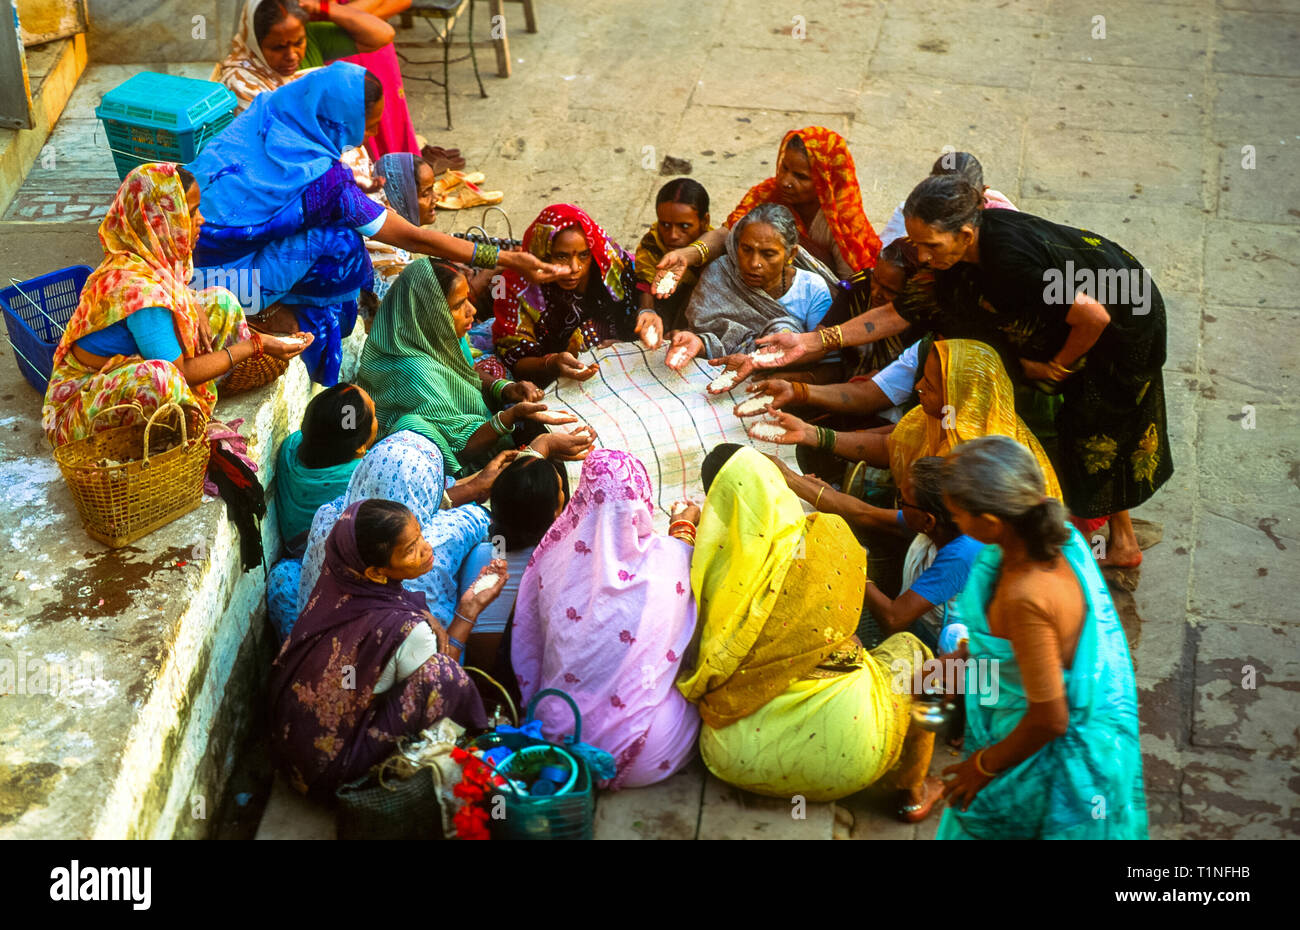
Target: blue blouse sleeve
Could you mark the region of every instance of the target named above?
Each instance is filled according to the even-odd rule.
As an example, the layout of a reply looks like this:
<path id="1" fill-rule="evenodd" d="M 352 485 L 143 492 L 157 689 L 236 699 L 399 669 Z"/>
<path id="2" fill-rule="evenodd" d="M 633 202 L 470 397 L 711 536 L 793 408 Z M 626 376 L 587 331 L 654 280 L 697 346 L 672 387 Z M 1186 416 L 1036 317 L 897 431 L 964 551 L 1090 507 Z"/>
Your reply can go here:
<path id="1" fill-rule="evenodd" d="M 364 231 L 378 220 L 380 227 L 386 211 L 384 207 L 367 196 L 356 184 L 350 169 L 336 161 L 325 173 L 311 183 L 303 193 L 303 211 L 306 226 L 342 226 L 356 229 L 366 235 L 374 234 Z"/>
<path id="2" fill-rule="evenodd" d="M 171 310 L 164 307 L 149 307 L 138 310 L 127 317 L 125 322 L 136 344 L 139 353 L 144 359 L 174 361 L 184 354 L 176 334 Z"/>

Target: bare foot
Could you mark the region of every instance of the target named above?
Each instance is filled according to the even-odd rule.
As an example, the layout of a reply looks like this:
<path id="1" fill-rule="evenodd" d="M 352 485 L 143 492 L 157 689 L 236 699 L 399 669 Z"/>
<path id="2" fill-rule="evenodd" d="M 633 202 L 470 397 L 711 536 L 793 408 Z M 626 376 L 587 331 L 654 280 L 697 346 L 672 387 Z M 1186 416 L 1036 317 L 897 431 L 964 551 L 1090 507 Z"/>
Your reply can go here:
<path id="1" fill-rule="evenodd" d="M 1118 547 L 1108 547 L 1104 558 L 1097 559 L 1098 565 L 1103 567 L 1118 568 L 1133 568 L 1139 566 L 1143 560 L 1142 550 L 1135 544 L 1131 546 Z"/>
<path id="2" fill-rule="evenodd" d="M 917 788 L 907 790 L 901 793 L 901 801 L 898 813 L 899 820 L 908 823 L 917 823 L 926 819 L 932 811 L 934 806 L 943 796 L 944 783 L 940 778 L 928 775 Z"/>

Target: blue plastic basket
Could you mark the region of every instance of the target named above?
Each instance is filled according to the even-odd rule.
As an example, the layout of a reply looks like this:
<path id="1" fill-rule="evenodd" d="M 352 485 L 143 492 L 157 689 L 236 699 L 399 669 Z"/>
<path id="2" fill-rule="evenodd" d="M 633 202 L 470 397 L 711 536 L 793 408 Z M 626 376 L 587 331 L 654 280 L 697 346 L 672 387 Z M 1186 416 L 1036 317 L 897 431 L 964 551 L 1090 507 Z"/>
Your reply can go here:
<path id="1" fill-rule="evenodd" d="M 78 306 L 81 291 L 92 269 L 84 264 L 51 272 L 25 282 L 13 282 L 10 287 L 0 290 L 0 307 L 3 311 L 6 329 L 21 373 L 33 388 L 44 394 L 53 368 L 53 357 L 68 322 Z"/>
<path id="2" fill-rule="evenodd" d="M 152 72 L 143 72 L 133 76 L 105 95 L 94 112 L 103 123 L 120 180 L 139 164 L 150 162 L 190 162 L 201 152 L 205 145 L 233 120 L 237 99 L 227 87 L 215 82 Z"/>

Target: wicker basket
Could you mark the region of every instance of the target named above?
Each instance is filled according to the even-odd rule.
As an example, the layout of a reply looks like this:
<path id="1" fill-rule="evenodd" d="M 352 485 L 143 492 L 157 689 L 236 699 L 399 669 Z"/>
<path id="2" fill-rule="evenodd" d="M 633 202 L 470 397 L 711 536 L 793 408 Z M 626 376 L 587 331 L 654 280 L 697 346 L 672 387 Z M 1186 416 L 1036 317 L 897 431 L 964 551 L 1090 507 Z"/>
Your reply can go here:
<path id="1" fill-rule="evenodd" d="M 288 369 L 289 361 L 266 355 L 251 357 L 235 365 L 218 384 L 219 393 L 229 396 L 269 385 L 282 375 Z"/>
<path id="2" fill-rule="evenodd" d="M 171 403 L 162 406 L 144 423 L 144 410 L 137 404 L 116 405 L 99 412 L 94 419 L 116 409 L 136 409 L 142 422 L 105 430 L 56 448 L 53 454 L 68 485 L 89 536 L 113 548 L 123 547 L 198 507 L 210 452 L 206 439 L 206 418 L 200 409 Z M 166 412 L 174 412 L 175 426 L 157 422 Z M 121 464 L 104 465 L 96 464 L 107 459 Z"/>

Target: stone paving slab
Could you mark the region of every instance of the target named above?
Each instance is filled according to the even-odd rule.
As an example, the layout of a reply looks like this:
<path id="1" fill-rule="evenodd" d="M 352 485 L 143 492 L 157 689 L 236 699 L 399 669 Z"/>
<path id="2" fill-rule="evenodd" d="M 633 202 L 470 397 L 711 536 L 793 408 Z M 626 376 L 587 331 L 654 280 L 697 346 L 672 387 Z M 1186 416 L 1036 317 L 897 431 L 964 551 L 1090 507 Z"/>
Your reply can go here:
<path id="1" fill-rule="evenodd" d="M 832 804 L 782 798 L 761 797 L 725 784 L 710 774 L 705 777 L 704 795 L 697 838 L 703 840 L 735 840 L 758 839 L 781 840 L 812 840 L 833 838 L 835 816 Z"/>
<path id="2" fill-rule="evenodd" d="M 1245 307 L 1212 306 L 1208 308 L 1204 317 L 1203 361 L 1208 373 L 1218 382 L 1223 381 L 1247 388 L 1265 403 L 1293 403 L 1300 388 L 1300 360 L 1292 353 L 1277 350 L 1295 336 L 1298 320 L 1295 311 Z M 1243 357 L 1270 360 L 1267 366 L 1255 367 L 1238 364 Z"/>
<path id="3" fill-rule="evenodd" d="M 1300 691 L 1300 617 L 1293 617 L 1290 623 L 1273 626 L 1220 623 L 1205 626 L 1197 645 L 1195 676 L 1196 700 L 1190 744 L 1199 748 L 1246 750 L 1268 760 L 1294 763 L 1300 750 L 1300 722 L 1296 714 L 1296 693 Z"/>
<path id="4" fill-rule="evenodd" d="M 1254 152 L 1243 152 L 1243 144 L 1235 143 L 1221 145 L 1219 160 L 1219 215 L 1224 218 L 1262 223 L 1300 224 L 1300 138 L 1291 133 L 1290 140 L 1281 134 L 1289 129 L 1300 128 L 1300 124 L 1277 124 L 1268 135 L 1254 135 L 1243 141 L 1253 146 Z"/>
<path id="5" fill-rule="evenodd" d="M 1135 0 L 1103 7 L 1089 0 L 1051 0 L 1046 20 L 1059 34 L 1050 57 L 1067 63 L 1174 69 L 1199 74 L 1207 61 L 1212 35 L 1212 3 L 1208 0 L 1175 5 Z M 1104 38 L 1095 19 L 1099 15 L 1104 16 Z"/>
<path id="6" fill-rule="evenodd" d="M 1289 589 L 1297 582 L 1296 553 L 1300 546 L 1300 533 L 1272 522 L 1278 518 L 1268 515 L 1256 516 L 1247 508 L 1237 509 L 1235 513 L 1219 513 L 1234 510 L 1215 501 L 1205 501 L 1200 514 L 1196 547 L 1196 564 L 1200 570 L 1193 577 L 1189 607 L 1200 617 L 1218 620 L 1236 620 L 1246 616 L 1258 622 L 1294 622 L 1296 618 L 1295 603 L 1291 597 L 1270 597 L 1280 584 Z"/>
<path id="7" fill-rule="evenodd" d="M 597 798 L 594 831 L 595 839 L 627 840 L 650 839 L 691 840 L 697 837 L 705 780 L 708 775 L 701 761 L 696 757 L 682 770 L 657 785 L 600 794 Z"/>
<path id="8" fill-rule="evenodd" d="M 1294 119 L 1288 121 L 1285 116 L 1300 90 L 1300 79 L 1289 77 L 1267 77 L 1256 75 L 1218 74 L 1214 79 L 1215 102 L 1210 130 L 1212 141 L 1238 144 L 1255 141 L 1291 145 L 1295 141 L 1292 136 L 1278 136 L 1279 131 L 1289 129 L 1295 133 Z"/>
<path id="9" fill-rule="evenodd" d="M 1205 249 L 1205 281 L 1206 299 L 1213 304 L 1300 308 L 1300 290 L 1296 286 L 1300 264 L 1300 229 L 1211 218 L 1207 225 Z"/>
<path id="10" fill-rule="evenodd" d="M 1020 2 L 1004 4 L 981 4 L 978 10 L 973 5 L 918 7 L 905 11 L 892 6 L 871 59 L 871 74 L 898 73 L 931 79 L 931 83 L 978 85 L 1027 89 L 1030 84 L 1033 58 L 1050 56 L 1054 35 L 1041 25 L 1044 3 Z"/>
<path id="11" fill-rule="evenodd" d="M 1140 200 L 1142 204 L 1171 204 L 1201 207 L 1205 203 L 1201 173 L 1202 143 L 1198 137 L 1158 132 L 1133 133 L 1098 129 L 1058 129 L 1053 126 L 1026 134 L 1024 190 L 1030 195 L 1061 199 L 1083 199 L 1119 203 Z M 1069 160 L 1059 158 L 1059 153 L 1069 151 Z"/>
<path id="12" fill-rule="evenodd" d="M 1158 131 L 1162 133 L 1200 136 L 1203 131 L 1203 120 L 1210 107 L 1201 85 L 1184 71 L 1157 67 L 1146 61 L 1140 69 L 1127 66 L 1047 60 L 1036 62 L 1028 103 L 1029 126 L 1034 130 L 1050 126 L 1059 129 L 1109 129 L 1132 132 Z"/>
<path id="13" fill-rule="evenodd" d="M 1218 33 L 1215 46 L 1214 71 L 1255 75 L 1300 76 L 1300 62 L 1293 53 L 1300 41 L 1300 12 L 1292 5 L 1285 14 L 1272 13 L 1266 14 L 1233 10 L 1222 11 L 1218 18 Z"/>
<path id="14" fill-rule="evenodd" d="M 797 4 L 716 4 L 726 9 L 716 28 L 720 43 L 749 49 L 788 50 L 795 42 L 807 54 L 837 54 L 850 47 L 864 54 L 875 47 L 881 26 L 887 17 L 886 4 L 838 0 L 802 0 Z"/>

